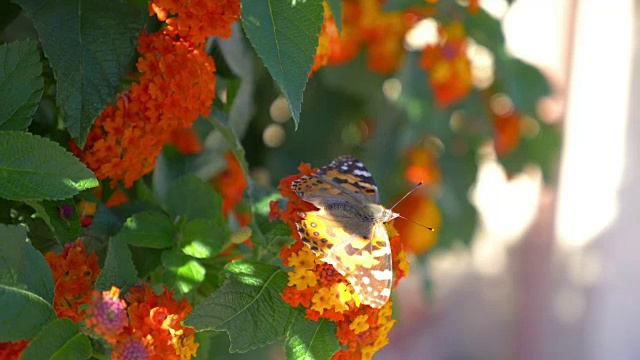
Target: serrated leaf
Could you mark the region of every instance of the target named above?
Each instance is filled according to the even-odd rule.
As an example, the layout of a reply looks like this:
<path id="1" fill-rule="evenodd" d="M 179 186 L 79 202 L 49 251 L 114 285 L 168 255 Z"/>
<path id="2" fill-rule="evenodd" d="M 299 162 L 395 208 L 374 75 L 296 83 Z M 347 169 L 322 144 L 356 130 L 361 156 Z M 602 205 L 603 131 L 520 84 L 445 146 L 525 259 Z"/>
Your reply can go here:
<path id="1" fill-rule="evenodd" d="M 42 327 L 49 322 L 57 318 L 52 306 L 44 299 L 30 292 L 14 287 L 4 285 L 0 285 L 0 304 L 2 304 L 2 311 L 0 311 L 0 342 L 7 342 L 16 341 L 20 339 L 29 339 L 35 336 Z"/>
<path id="2" fill-rule="evenodd" d="M 300 311 L 291 328 L 285 341 L 285 358 L 292 360 L 317 360 L 330 359 L 340 348 L 336 334 L 336 324 L 323 318 L 316 322 L 305 318 Z"/>
<path id="3" fill-rule="evenodd" d="M 343 33 L 342 32 L 342 25 L 343 21 L 342 16 L 342 1 L 340 0 L 327 0 L 330 9 L 339 34 Z"/>
<path id="4" fill-rule="evenodd" d="M 54 293 L 53 278 L 48 264 L 45 260 L 41 253 L 36 250 L 31 244 L 26 241 L 26 230 L 21 226 L 17 226 L 0 224 L 0 284 L 5 286 L 14 287 L 26 290 L 38 296 L 48 302 L 53 304 Z"/>
<path id="5" fill-rule="evenodd" d="M 15 0 L 32 20 L 38 32 L 41 43 L 57 81 L 57 101 L 70 134 L 82 148 L 89 130 L 96 117 L 114 97 L 117 89 L 135 51 L 136 39 L 144 25 L 144 19 L 141 12 L 134 6 L 125 1 L 77 0 Z"/>
<path id="6" fill-rule="evenodd" d="M 43 93 L 44 81 L 42 75 L 42 65 L 36 42 L 31 40 L 26 40 L 8 44 L 0 45 L 0 78 L 0 93 L 4 95 L 0 97 L 0 130 L 24 130 L 28 127 L 37 108 Z"/>
<path id="7" fill-rule="evenodd" d="M 36 216 L 43 219 L 54 233 L 59 243 L 63 244 L 74 241 L 79 237 L 81 231 L 80 216 L 72 198 L 67 200 L 49 201 L 43 201 L 38 203 L 32 202 L 28 202 L 36 211 Z"/>
<path id="8" fill-rule="evenodd" d="M 161 249 L 171 247 L 175 243 L 174 238 L 176 231 L 175 225 L 167 215 L 163 213 L 155 211 L 145 211 L 133 215 L 126 220 L 121 230 L 115 237 L 131 245 L 150 248 Z"/>
<path id="9" fill-rule="evenodd" d="M 230 235 L 230 231 L 224 222 L 216 225 L 211 221 L 204 219 L 196 219 L 186 224 L 182 238 L 184 245 L 182 245 L 182 251 L 187 255 L 197 258 L 208 258 L 218 253 L 222 248 L 223 244 L 227 242 Z"/>
<path id="10" fill-rule="evenodd" d="M 66 359 L 87 359 L 91 357 L 92 351 L 90 340 L 87 336 L 81 333 L 77 325 L 70 320 L 65 318 L 60 318 L 46 325 L 25 349 L 21 355 L 22 360 L 57 359 L 61 360 Z"/>
<path id="11" fill-rule="evenodd" d="M 199 330 L 213 329 L 219 331 L 227 331 L 231 342 L 230 352 L 243 352 L 272 343 L 285 336 L 295 315 L 295 309 L 284 302 L 280 295 L 288 281 L 286 273 L 277 266 L 243 260 L 239 260 L 226 265 L 224 269 L 226 278 L 221 288 L 197 306 L 185 320 L 185 324 L 194 327 Z"/>
<path id="12" fill-rule="evenodd" d="M 110 289 L 113 285 L 124 291 L 134 284 L 138 281 L 136 270 L 132 260 L 131 252 L 126 242 L 120 239 L 114 237 L 109 240 L 109 246 L 104 266 L 96 282 L 96 289 L 103 291 Z"/>
<path id="13" fill-rule="evenodd" d="M 313 64 L 323 19 L 323 12 L 322 1 L 316 0 L 299 1 L 291 0 L 275 0 L 255 1 L 243 0 L 242 5 L 242 21 L 246 34 L 271 75 L 280 87 L 288 101 L 292 115 L 297 126 L 299 122 L 303 92 L 307 82 L 309 73 Z"/>
<path id="14" fill-rule="evenodd" d="M 57 200 L 72 197 L 82 190 L 98 186 L 98 182 L 91 171 L 74 156 L 56 143 L 47 139 L 29 133 L 12 131 L 0 131 L 0 193 L 0 197 L 12 200 Z"/>
<path id="15" fill-rule="evenodd" d="M 208 185 L 193 174 L 189 174 L 173 182 L 169 188 L 167 195 L 166 202 L 167 210 L 172 218 L 185 217 L 190 220 L 199 218 L 213 220 L 217 217 L 222 215 L 222 197 L 217 193 Z"/>
<path id="16" fill-rule="evenodd" d="M 187 293 L 199 285 L 203 282 L 206 274 L 206 269 L 196 260 L 189 256 L 171 251 L 164 251 L 161 256 L 161 260 L 166 272 L 164 281 L 168 286 L 177 288 L 182 294 Z"/>

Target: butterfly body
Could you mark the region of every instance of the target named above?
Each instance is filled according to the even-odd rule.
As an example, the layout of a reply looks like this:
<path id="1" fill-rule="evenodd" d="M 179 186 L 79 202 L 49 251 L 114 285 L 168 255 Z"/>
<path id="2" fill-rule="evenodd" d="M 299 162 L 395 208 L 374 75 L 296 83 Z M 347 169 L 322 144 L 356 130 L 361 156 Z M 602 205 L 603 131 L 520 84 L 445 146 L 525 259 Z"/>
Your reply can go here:
<path id="1" fill-rule="evenodd" d="M 391 253 L 389 239 L 384 223 L 396 218 L 397 214 L 379 204 L 379 194 L 371 175 L 362 163 L 350 157 L 341 157 L 319 170 L 316 174 L 304 176 L 293 182 L 292 187 L 300 198 L 315 205 L 319 210 L 300 214 L 303 219 L 296 224 L 302 241 L 324 261 L 334 266 L 336 270 L 348 279 L 364 304 L 378 308 L 385 304 L 389 299 L 393 275 Z"/>

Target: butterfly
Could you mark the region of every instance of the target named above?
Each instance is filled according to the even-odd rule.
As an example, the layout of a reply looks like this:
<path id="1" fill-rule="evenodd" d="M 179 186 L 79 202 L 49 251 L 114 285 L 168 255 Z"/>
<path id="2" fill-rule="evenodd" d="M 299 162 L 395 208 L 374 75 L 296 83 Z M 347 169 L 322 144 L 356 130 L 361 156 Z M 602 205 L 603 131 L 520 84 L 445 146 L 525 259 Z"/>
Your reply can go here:
<path id="1" fill-rule="evenodd" d="M 400 215 L 379 204 L 379 194 L 371 174 L 361 162 L 351 157 L 345 156 L 335 160 L 312 175 L 306 175 L 292 182 L 292 188 L 301 199 L 315 205 L 320 210 L 301 213 L 302 219 L 296 223 L 298 232 L 303 242 L 323 261 L 330 264 L 351 283 L 362 302 L 375 308 L 381 307 L 389 300 L 393 276 L 390 240 L 384 224 Z"/>

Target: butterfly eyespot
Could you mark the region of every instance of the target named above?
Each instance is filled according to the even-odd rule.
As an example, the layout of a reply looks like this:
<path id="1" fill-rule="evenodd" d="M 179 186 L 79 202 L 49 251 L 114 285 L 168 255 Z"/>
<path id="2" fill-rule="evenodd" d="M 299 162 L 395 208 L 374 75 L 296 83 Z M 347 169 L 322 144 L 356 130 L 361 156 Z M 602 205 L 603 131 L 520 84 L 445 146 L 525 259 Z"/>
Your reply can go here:
<path id="1" fill-rule="evenodd" d="M 316 231 L 316 232 L 313 233 L 313 235 L 317 237 L 320 236 L 320 233 Z"/>

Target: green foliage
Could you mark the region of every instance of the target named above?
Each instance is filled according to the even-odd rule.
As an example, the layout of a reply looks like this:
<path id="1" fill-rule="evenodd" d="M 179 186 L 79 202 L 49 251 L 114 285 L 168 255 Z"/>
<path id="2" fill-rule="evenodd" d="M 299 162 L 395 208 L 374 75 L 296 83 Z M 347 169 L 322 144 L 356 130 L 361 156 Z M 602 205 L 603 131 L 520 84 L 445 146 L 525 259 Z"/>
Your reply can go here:
<path id="1" fill-rule="evenodd" d="M 194 175 L 190 174 L 183 177 L 173 182 L 168 189 L 166 203 L 167 209 L 171 217 L 175 219 L 181 217 L 191 220 L 198 219 L 206 219 L 214 221 L 221 216 L 222 198 L 205 183 Z"/>
<path id="2" fill-rule="evenodd" d="M 24 228 L 20 226 L 9 226 L 0 224 L 0 285 L 25 290 L 40 298 L 49 304 L 53 303 L 54 296 L 52 275 L 48 265 L 43 256 L 30 245 L 26 240 L 26 232 Z"/>
<path id="3" fill-rule="evenodd" d="M 342 1 L 338 0 L 327 0 L 327 2 L 331 11 L 331 14 L 333 18 L 339 33 L 342 33 Z"/>
<path id="4" fill-rule="evenodd" d="M 306 319 L 301 312 L 293 323 L 285 342 L 285 359 L 292 359 L 316 360 L 329 359 L 339 350 L 339 346 L 336 336 L 335 338 L 336 328 L 335 323 L 322 319 L 316 322 Z"/>
<path id="5" fill-rule="evenodd" d="M 244 0 L 242 4 L 242 21 L 244 29 L 253 46 L 274 79 L 278 84 L 289 102 L 291 113 L 297 125 L 299 121 L 302 101 L 302 94 L 308 79 L 308 75 L 314 62 L 314 56 L 323 19 L 322 1 L 318 0 L 298 1 L 284 0 L 250 1 Z"/>
<path id="6" fill-rule="evenodd" d="M 0 197 L 12 200 L 55 200 L 68 198 L 85 189 L 96 187 L 98 183 L 91 171 L 86 168 L 79 160 L 57 144 L 47 139 L 27 133 L 11 131 L 0 131 L 0 183 Z"/>
<path id="7" fill-rule="evenodd" d="M 384 7 L 384 11 L 387 12 L 400 11 L 409 9 L 413 7 L 424 5 L 424 1 L 420 0 L 390 0 L 385 2 Z"/>
<path id="8" fill-rule="evenodd" d="M 76 240 L 81 233 L 80 217 L 77 209 L 71 199 L 67 200 L 34 202 L 29 202 L 29 205 L 33 207 L 36 212 L 33 216 L 41 218 L 49 226 L 57 238 L 62 244 Z M 71 213 L 69 217 L 64 213 L 68 209 Z"/>
<path id="9" fill-rule="evenodd" d="M 127 219 L 122 228 L 116 237 L 121 241 L 135 246 L 160 249 L 171 247 L 175 242 L 174 238 L 176 232 L 175 225 L 167 215 L 163 213 L 155 211 L 146 211 L 137 213 Z"/>
<path id="10" fill-rule="evenodd" d="M 87 359 L 91 357 L 92 353 L 91 343 L 88 337 L 79 330 L 78 326 L 70 320 L 62 318 L 54 321 L 45 326 L 33 340 L 29 344 L 22 354 L 21 359 L 28 360 L 51 359 L 57 360 L 72 359 Z"/>
<path id="11" fill-rule="evenodd" d="M 242 261 L 235 261 L 224 267 L 225 281 L 222 287 L 198 305 L 194 309 L 185 321 L 188 326 L 192 326 L 198 330 L 208 330 L 227 331 L 231 341 L 230 352 L 243 352 L 256 348 L 264 346 L 284 337 L 292 324 L 296 311 L 282 300 L 280 294 L 284 289 L 287 282 L 286 273 L 278 267 L 258 262 Z"/>
<path id="12" fill-rule="evenodd" d="M 16 341 L 22 339 L 29 339 L 35 336 L 41 327 L 56 318 L 56 314 L 51 304 L 39 296 L 26 290 L 21 289 L 17 287 L 0 284 L 0 299 L 2 299 L 3 308 L 0 317 L 0 342 Z"/>
<path id="13" fill-rule="evenodd" d="M 136 268 L 133 263 L 131 252 L 125 240 L 116 237 L 109 239 L 109 245 L 105 263 L 96 282 L 96 288 L 102 291 L 109 290 L 111 286 L 115 286 L 121 289 L 127 289 L 137 282 Z"/>
<path id="14" fill-rule="evenodd" d="M 541 98 L 550 94 L 550 87 L 546 80 L 539 70 L 517 59 L 508 58 L 503 55 L 496 58 L 499 63 L 496 67 L 496 80 L 505 90 L 518 110 L 532 116 L 536 116 L 537 112 L 537 101 Z"/>
<path id="15" fill-rule="evenodd" d="M 162 264 L 165 270 L 164 282 L 169 286 L 173 288 L 175 287 L 180 293 L 187 293 L 202 283 L 205 279 L 206 269 L 195 259 L 187 255 L 168 250 L 163 252 L 161 258 Z"/>
<path id="16" fill-rule="evenodd" d="M 27 40 L 8 44 L 0 45 L 0 93 L 5 95 L 0 97 L 0 130 L 25 130 L 30 123 L 42 96 L 44 81 L 42 77 L 42 65 L 36 42 Z"/>
<path id="17" fill-rule="evenodd" d="M 124 1 L 106 2 L 99 0 L 51 0 L 44 2 L 36 0 L 16 0 L 33 21 L 38 33 L 42 47 L 57 80 L 57 102 L 64 116 L 69 133 L 79 144 L 83 145 L 88 132 L 96 117 L 112 100 L 136 47 L 136 38 L 142 29 L 143 19 L 141 11 Z"/>
<path id="18" fill-rule="evenodd" d="M 185 228 L 182 234 L 183 238 L 182 251 L 187 255 L 197 258 L 208 258 L 216 255 L 221 250 L 224 243 L 229 239 L 230 235 L 229 229 L 224 222 L 220 224 L 215 224 L 208 220 L 204 219 L 196 219 L 186 224 Z"/>

